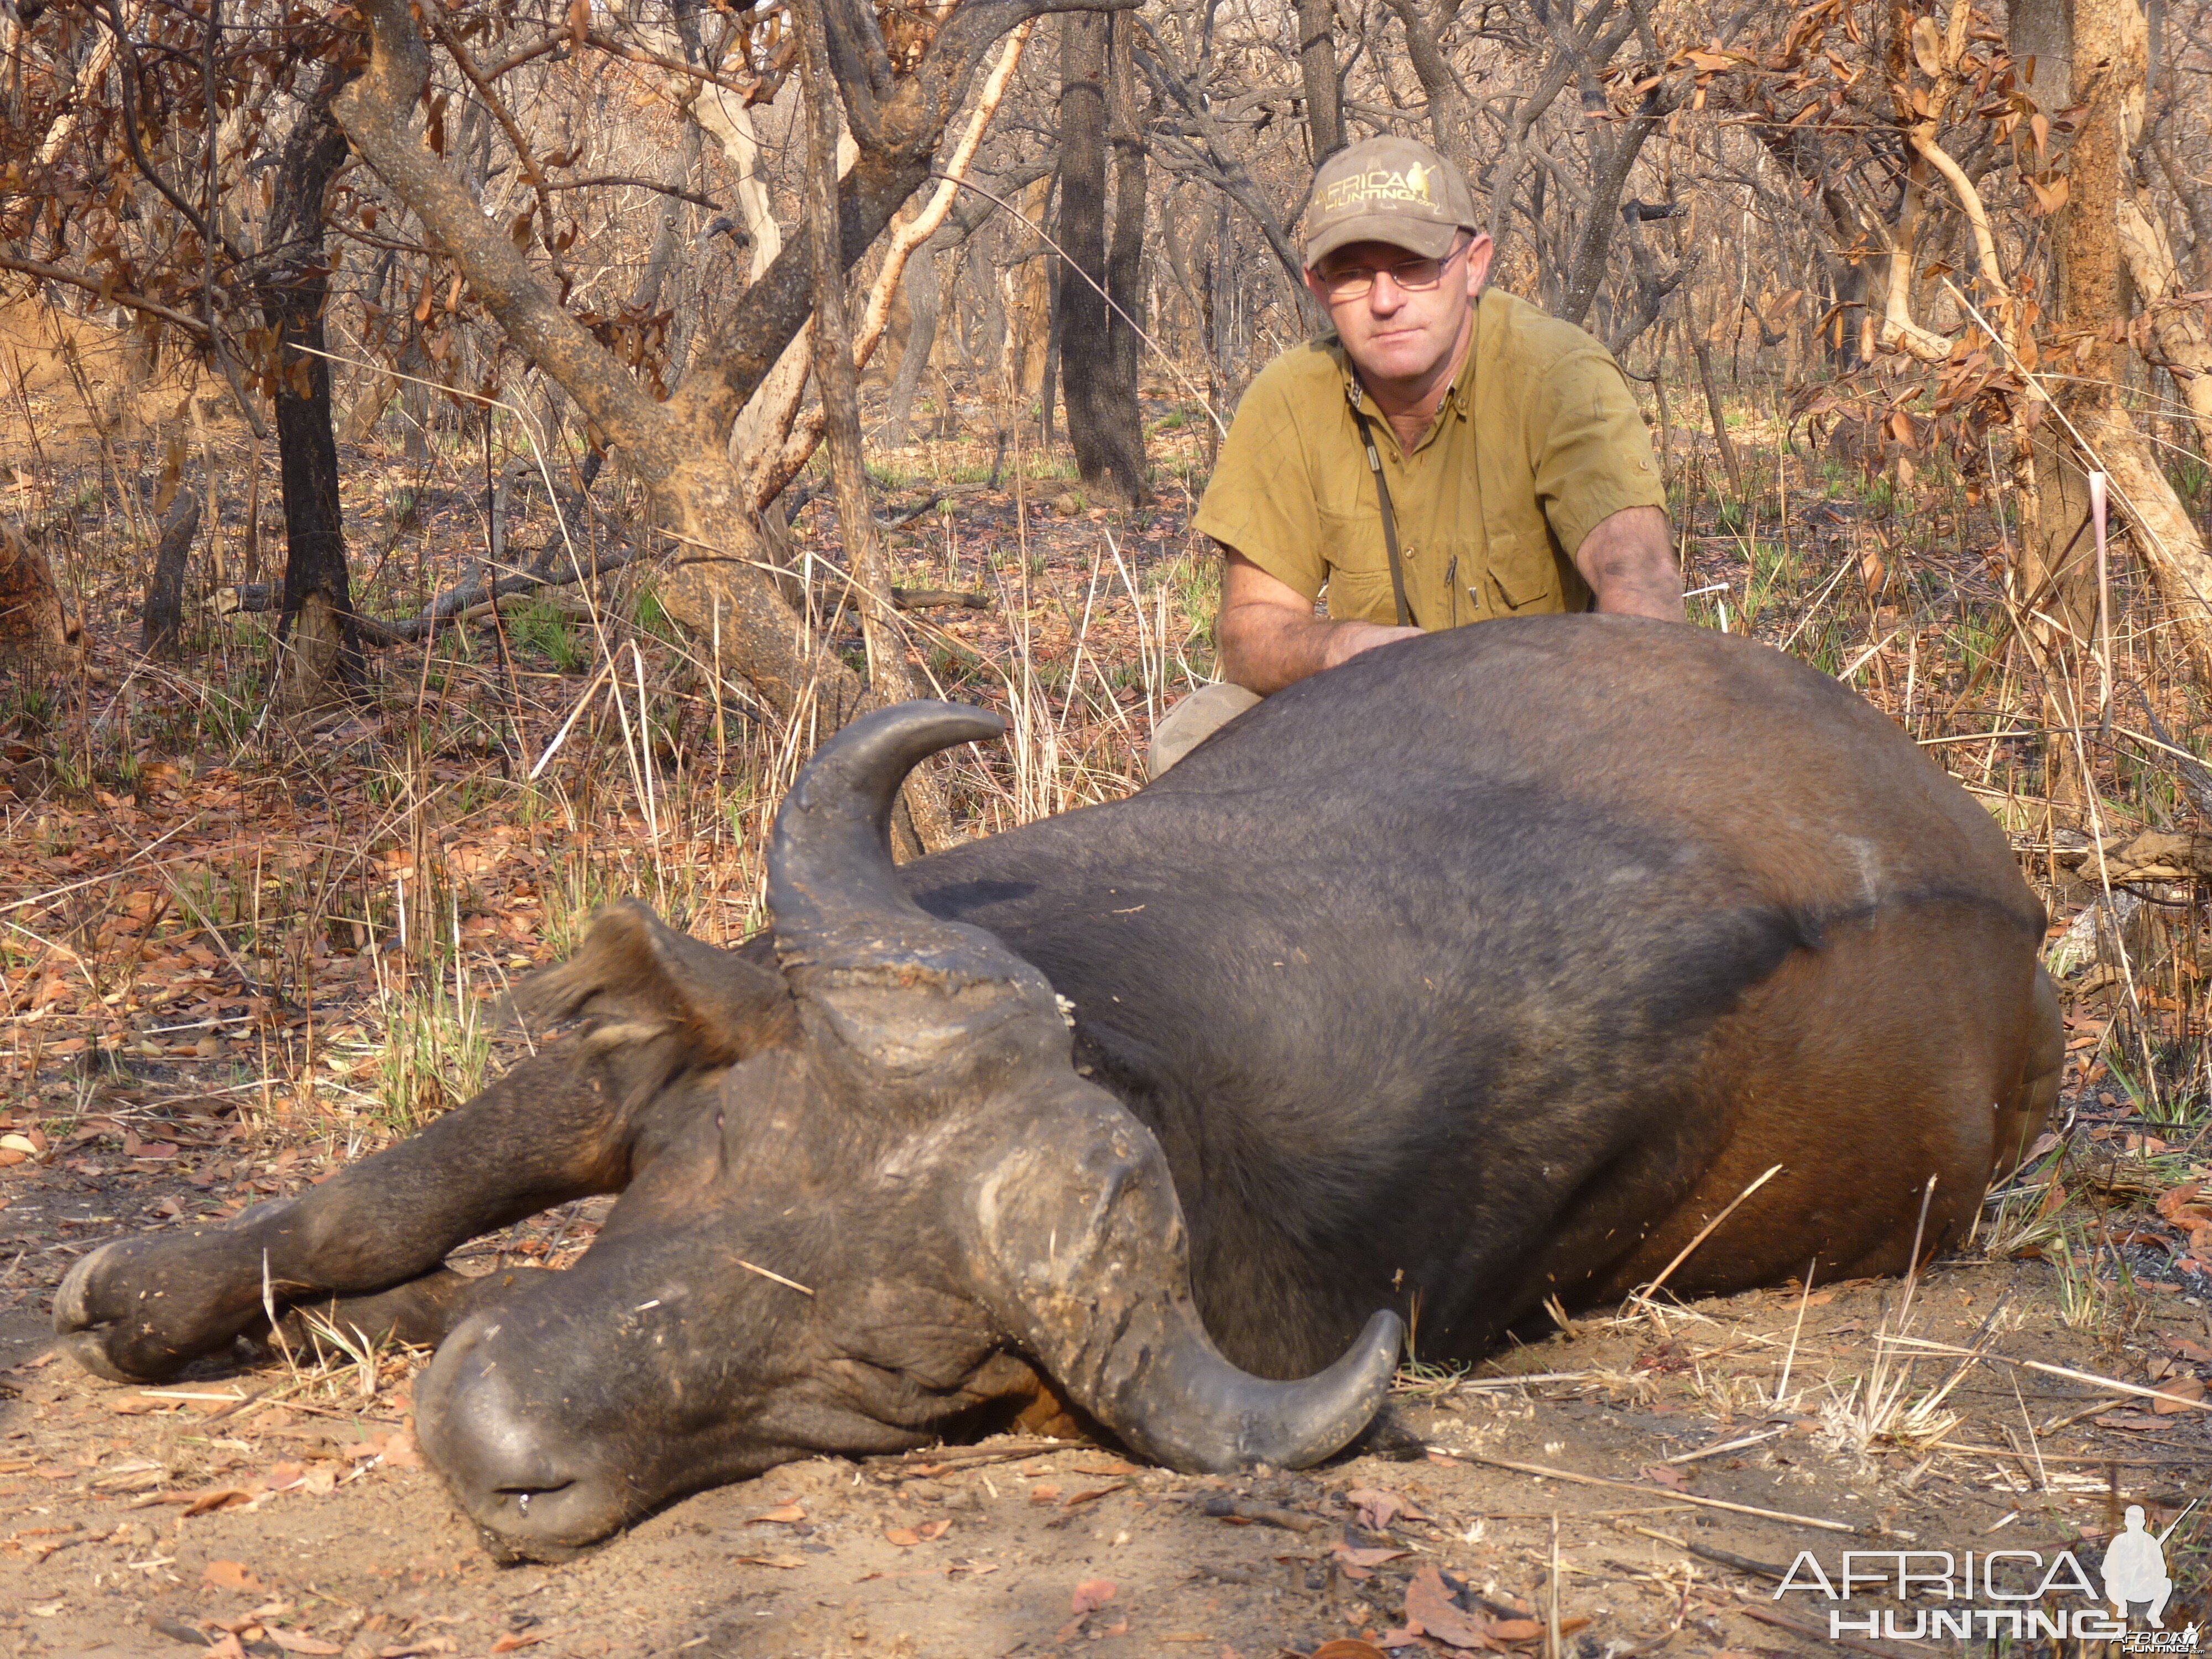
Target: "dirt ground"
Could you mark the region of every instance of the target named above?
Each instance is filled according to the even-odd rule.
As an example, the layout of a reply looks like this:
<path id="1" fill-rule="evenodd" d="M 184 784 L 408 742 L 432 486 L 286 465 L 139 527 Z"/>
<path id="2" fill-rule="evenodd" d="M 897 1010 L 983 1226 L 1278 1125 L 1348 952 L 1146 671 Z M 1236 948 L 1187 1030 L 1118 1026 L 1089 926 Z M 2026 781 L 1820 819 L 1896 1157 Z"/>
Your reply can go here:
<path id="1" fill-rule="evenodd" d="M 1842 1550 L 2057 1550 L 2113 1532 L 2124 1503 L 2142 1502 L 2160 1529 L 2206 1488 L 2212 1430 L 2186 1400 L 2212 1368 L 2212 1324 L 2192 1285 L 2097 1284 L 2087 1320 L 2061 1269 L 2041 1261 L 1945 1261 L 1923 1278 L 1908 1311 L 1897 1282 L 1770 1291 L 1683 1308 L 1591 1315 L 1458 1381 L 1413 1370 L 1371 1448 L 1310 1472 L 1223 1480 L 1136 1467 L 1103 1447 L 1013 1440 L 860 1463 L 818 1459 L 681 1502 L 570 1565 L 495 1566 L 414 1450 L 405 1409 L 414 1356 L 386 1356 L 365 1398 L 357 1366 L 204 1362 L 177 1386 L 149 1390 L 96 1382 L 54 1354 L 47 1326 L 52 1288 L 70 1260 L 106 1237 L 162 1224 L 203 1196 L 191 1151 L 156 1173 L 84 1174 L 58 1161 L 5 1170 L 0 1241 L 16 1290 L 0 1326 L 0 1655 L 437 1655 L 975 1656 L 1080 1652 L 1356 1659 L 1377 1650 L 1556 1651 L 1584 1659 L 1796 1653 L 1831 1645 L 1822 1599 L 1774 1588 L 1801 1550 L 1834 1568 Z M 2201 1507 L 2167 1544 L 2183 1621 L 2205 1618 Z M 2006 1362 L 2029 1360 L 2170 1394 L 2157 1400 Z M 1982 1353 L 1978 1360 L 1880 1342 L 1884 1334 Z M 590 1218 L 541 1218 L 571 1243 Z"/>

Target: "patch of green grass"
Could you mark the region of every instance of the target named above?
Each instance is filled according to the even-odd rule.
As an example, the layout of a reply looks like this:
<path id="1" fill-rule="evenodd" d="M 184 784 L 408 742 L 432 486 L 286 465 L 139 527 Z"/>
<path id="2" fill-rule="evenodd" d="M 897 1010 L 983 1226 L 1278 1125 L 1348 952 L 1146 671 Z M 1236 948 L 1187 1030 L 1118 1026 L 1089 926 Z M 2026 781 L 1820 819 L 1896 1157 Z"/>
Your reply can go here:
<path id="1" fill-rule="evenodd" d="M 632 622 L 638 632 L 672 646 L 681 646 L 681 631 L 659 600 L 657 591 L 652 583 L 647 582 L 639 588 L 632 606 Z"/>
<path id="2" fill-rule="evenodd" d="M 2195 455 L 2184 454 L 2169 455 L 2164 467 L 2168 479 L 2193 516 L 2202 517 L 2212 505 L 2212 467 Z"/>
<path id="3" fill-rule="evenodd" d="M 561 672 L 578 672 L 589 659 L 589 653 L 568 616 L 541 601 L 531 602 L 507 611 L 506 619 L 511 640 L 519 647 L 550 660 Z"/>
<path id="4" fill-rule="evenodd" d="M 362 1058 L 375 1063 L 377 1115 L 394 1133 L 410 1133 L 434 1116 L 475 1097 L 485 1085 L 491 1048 L 475 1003 L 453 985 L 450 970 L 440 971 L 435 951 L 421 979 L 385 998 L 384 1039 L 378 1052 Z"/>

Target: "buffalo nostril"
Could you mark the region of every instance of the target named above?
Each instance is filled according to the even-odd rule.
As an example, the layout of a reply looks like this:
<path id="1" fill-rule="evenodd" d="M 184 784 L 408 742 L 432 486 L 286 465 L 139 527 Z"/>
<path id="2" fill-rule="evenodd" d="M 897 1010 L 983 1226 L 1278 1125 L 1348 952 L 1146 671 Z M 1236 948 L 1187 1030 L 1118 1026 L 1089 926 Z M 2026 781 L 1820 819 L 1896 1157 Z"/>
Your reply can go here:
<path id="1" fill-rule="evenodd" d="M 511 1486 L 496 1486 L 492 1489 L 495 1496 L 501 1498 L 513 1498 L 518 1515 L 527 1518 L 533 1498 L 552 1497 L 572 1489 L 575 1483 L 572 1480 L 524 1487 Z"/>

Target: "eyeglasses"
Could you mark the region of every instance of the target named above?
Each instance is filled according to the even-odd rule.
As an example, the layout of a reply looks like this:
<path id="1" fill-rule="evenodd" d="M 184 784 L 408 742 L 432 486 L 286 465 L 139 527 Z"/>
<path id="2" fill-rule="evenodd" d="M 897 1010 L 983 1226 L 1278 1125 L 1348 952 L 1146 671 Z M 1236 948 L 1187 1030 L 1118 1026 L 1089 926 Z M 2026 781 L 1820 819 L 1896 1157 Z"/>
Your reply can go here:
<path id="1" fill-rule="evenodd" d="M 1387 275 L 1400 290 L 1409 293 L 1429 292 L 1437 288 L 1449 267 L 1472 246 L 1472 240 L 1456 245 L 1451 252 L 1442 258 L 1413 258 L 1377 269 L 1357 266 L 1316 273 L 1331 304 L 1361 300 L 1369 296 L 1378 276 Z"/>

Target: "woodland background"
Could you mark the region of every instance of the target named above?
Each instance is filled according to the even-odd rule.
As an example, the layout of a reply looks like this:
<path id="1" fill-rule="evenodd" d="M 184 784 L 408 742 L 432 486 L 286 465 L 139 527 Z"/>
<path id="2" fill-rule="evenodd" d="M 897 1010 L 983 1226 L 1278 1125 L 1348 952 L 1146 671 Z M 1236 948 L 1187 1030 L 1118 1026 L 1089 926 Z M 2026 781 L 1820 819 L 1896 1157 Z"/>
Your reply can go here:
<path id="1" fill-rule="evenodd" d="M 1316 325 L 1292 250 L 1315 160 L 1370 132 L 1418 135 L 1462 162 L 1500 253 L 1493 280 L 1596 333 L 1624 362 L 1659 441 L 1695 620 L 1798 653 L 1889 711 L 1997 816 L 2046 901 L 2075 1034 L 2067 1156 L 2134 1158 L 2118 1193 L 2160 1284 L 2212 1285 L 2212 1217 L 2195 1208 L 2206 1114 L 2207 687 L 2212 686 L 2212 97 L 2206 8 L 2132 0 L 1823 0 L 1802 9 L 1642 0 L 968 0 L 937 6 L 261 0 L 0 0 L 0 969 L 6 999 L 0 1165 L 111 1188 L 186 1157 L 202 1214 L 225 1214 L 469 1097 L 496 1060 L 483 999 L 572 944 L 595 904 L 632 892 L 717 941 L 760 926 L 763 832 L 794 770 L 824 735 L 876 701 L 944 694 L 1003 710 L 1012 736 L 917 774 L 898 827 L 908 851 L 1128 792 L 1157 715 L 1212 673 L 1216 563 L 1188 520 L 1242 387 Z M 2039 1237 L 2093 1282 L 2142 1245 L 2055 1202 Z M 42 1297 L 75 1249 L 19 1254 L 0 1294 Z"/>

